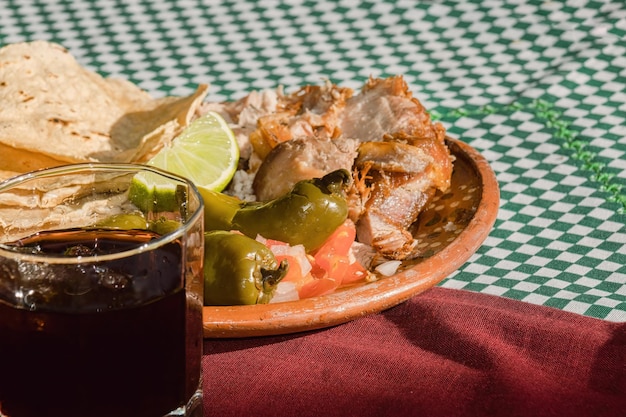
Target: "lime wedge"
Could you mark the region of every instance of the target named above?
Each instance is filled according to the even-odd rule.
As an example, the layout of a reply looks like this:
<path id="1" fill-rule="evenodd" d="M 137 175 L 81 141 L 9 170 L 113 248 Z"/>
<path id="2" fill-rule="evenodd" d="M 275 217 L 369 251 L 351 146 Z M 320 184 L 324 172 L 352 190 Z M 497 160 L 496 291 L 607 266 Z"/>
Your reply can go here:
<path id="1" fill-rule="evenodd" d="M 239 157 L 239 147 L 232 131 L 224 119 L 217 113 L 209 112 L 191 123 L 170 145 L 163 148 L 150 160 L 146 164 L 178 175 L 187 178 L 199 188 L 203 188 L 218 192 L 223 190 L 228 184 L 236 171 Z M 152 174 L 140 173 L 135 176 L 131 185 L 130 194 L 130 200 L 141 209 L 161 210 L 178 202 L 176 185 L 159 176 Z"/>
<path id="2" fill-rule="evenodd" d="M 223 118 L 218 113 L 210 112 L 195 120 L 176 138 L 172 141 L 171 145 L 162 149 L 147 164 L 173 173 L 191 180 L 196 186 L 221 192 L 228 184 L 236 171 L 239 157 L 239 148 L 233 132 Z"/>

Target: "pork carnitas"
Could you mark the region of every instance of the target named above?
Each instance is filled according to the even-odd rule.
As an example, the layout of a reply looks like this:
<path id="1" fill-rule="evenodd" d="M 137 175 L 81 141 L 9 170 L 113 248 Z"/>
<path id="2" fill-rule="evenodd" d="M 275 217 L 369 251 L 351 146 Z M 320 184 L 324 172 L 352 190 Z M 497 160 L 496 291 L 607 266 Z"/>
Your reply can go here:
<path id="1" fill-rule="evenodd" d="M 402 76 L 386 78 L 370 78 L 356 95 L 352 89 L 328 83 L 321 86 L 306 86 L 291 94 L 285 94 L 282 89 L 255 92 L 236 102 L 204 104 L 200 111 L 218 111 L 231 123 L 242 151 L 242 177 L 251 180 L 246 195 L 253 195 L 259 200 L 269 200 L 289 190 L 297 181 L 321 176 L 336 169 L 345 168 L 353 173 L 352 187 L 349 193 L 350 217 L 357 225 L 357 241 L 369 245 L 383 258 L 403 260 L 411 257 L 417 242 L 408 230 L 437 190 L 445 191 L 450 185 L 453 159 L 445 143 L 445 128 L 439 123 L 434 123 L 419 100 L 413 96 Z M 230 191 L 237 187 L 243 193 L 237 175 Z"/>

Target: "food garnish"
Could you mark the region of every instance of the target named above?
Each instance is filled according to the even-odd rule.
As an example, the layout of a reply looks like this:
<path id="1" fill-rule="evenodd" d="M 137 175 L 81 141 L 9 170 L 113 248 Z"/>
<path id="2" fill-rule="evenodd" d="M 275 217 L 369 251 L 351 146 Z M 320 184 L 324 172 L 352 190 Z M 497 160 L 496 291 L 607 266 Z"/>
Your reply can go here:
<path id="1" fill-rule="evenodd" d="M 232 131 L 222 117 L 218 113 L 210 112 L 191 122 L 179 136 L 169 144 L 165 146 L 153 157 L 146 164 L 180 175 L 190 180 L 198 187 L 214 191 L 222 191 L 231 180 L 236 170 L 239 159 L 239 149 Z"/>

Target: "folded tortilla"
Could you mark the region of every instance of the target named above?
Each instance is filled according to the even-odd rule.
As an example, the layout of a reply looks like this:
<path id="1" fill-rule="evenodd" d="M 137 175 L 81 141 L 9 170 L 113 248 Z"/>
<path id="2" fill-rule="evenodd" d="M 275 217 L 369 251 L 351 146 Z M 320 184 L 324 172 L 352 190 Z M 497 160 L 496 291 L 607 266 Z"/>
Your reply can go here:
<path id="1" fill-rule="evenodd" d="M 4 177 L 47 167 L 78 162 L 145 162 L 186 127 L 207 94 L 208 85 L 200 85 L 195 93 L 187 97 L 168 97 L 156 99 L 129 81 L 103 77 L 81 66 L 67 50 L 60 45 L 44 41 L 11 44 L 0 48 L 0 159 L 0 174 Z"/>

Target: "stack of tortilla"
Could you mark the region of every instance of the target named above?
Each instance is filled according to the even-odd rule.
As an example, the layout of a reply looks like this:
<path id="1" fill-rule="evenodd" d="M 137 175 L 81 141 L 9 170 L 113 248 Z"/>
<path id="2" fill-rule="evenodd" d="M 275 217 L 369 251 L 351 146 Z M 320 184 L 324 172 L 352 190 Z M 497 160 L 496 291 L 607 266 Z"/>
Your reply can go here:
<path id="1" fill-rule="evenodd" d="M 156 99 L 129 81 L 103 77 L 81 66 L 67 50 L 60 45 L 43 41 L 12 44 L 0 48 L 0 159 L 0 180 L 17 174 L 48 167 L 80 162 L 145 162 L 186 127 L 207 94 L 208 85 L 200 85 L 195 93 L 187 97 L 168 97 Z"/>

